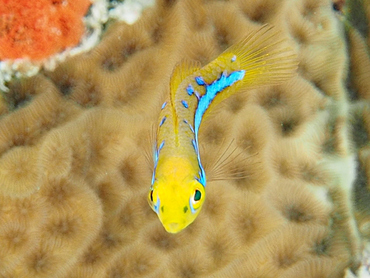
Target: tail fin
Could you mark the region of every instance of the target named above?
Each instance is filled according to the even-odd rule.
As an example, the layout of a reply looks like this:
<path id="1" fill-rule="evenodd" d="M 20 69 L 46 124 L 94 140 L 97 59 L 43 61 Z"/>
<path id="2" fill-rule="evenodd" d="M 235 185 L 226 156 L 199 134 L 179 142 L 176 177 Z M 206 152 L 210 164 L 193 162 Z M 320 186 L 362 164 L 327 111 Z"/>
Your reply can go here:
<path id="1" fill-rule="evenodd" d="M 287 46 L 285 38 L 281 38 L 282 34 L 275 30 L 273 26 L 265 25 L 256 32 L 251 34 L 240 42 L 232 46 L 222 54 L 226 56 L 236 56 L 236 61 L 238 61 L 240 69 L 247 70 L 243 82 L 243 86 L 253 87 L 263 85 L 273 85 L 290 78 L 294 75 L 297 68 L 298 63 L 296 55 L 291 47 Z"/>
<path id="2" fill-rule="evenodd" d="M 264 25 L 257 31 L 252 33 L 239 42 L 227 49 L 216 59 L 201 69 L 201 73 L 207 83 L 210 83 L 220 77 L 223 70 L 229 73 L 236 71 L 245 71 L 244 76 L 240 81 L 236 82 L 231 86 L 225 89 L 214 98 L 210 106 L 214 106 L 218 103 L 227 98 L 241 89 L 251 89 L 261 86 L 277 84 L 292 77 L 295 73 L 298 63 L 296 55 L 292 48 L 287 45 L 287 41 L 283 38 L 281 33 L 275 30 L 273 26 Z M 207 110 L 213 110 L 209 106 Z"/>

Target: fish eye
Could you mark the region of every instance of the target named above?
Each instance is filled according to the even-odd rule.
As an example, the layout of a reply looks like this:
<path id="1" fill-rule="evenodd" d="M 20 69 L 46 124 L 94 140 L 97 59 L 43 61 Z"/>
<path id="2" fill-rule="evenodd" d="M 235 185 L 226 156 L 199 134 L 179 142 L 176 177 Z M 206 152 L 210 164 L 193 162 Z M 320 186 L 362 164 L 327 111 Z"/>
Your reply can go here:
<path id="1" fill-rule="evenodd" d="M 195 189 L 193 194 L 190 199 L 190 208 L 192 213 L 195 213 L 198 208 L 199 210 L 199 208 L 201 204 L 202 194 L 200 190 L 199 189 Z"/>
<path id="2" fill-rule="evenodd" d="M 193 198 L 195 202 L 199 201 L 201 199 L 201 195 L 202 195 L 200 191 L 197 189 L 196 189 L 194 193 L 194 197 Z"/>
<path id="3" fill-rule="evenodd" d="M 150 201 L 153 202 L 153 190 L 152 188 L 149 194 Z"/>

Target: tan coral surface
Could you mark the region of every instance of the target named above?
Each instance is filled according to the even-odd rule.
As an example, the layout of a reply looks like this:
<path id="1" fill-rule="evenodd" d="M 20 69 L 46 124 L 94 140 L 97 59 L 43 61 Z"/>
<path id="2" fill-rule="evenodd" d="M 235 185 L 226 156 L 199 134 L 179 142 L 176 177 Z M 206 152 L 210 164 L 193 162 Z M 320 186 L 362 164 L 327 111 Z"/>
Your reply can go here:
<path id="1" fill-rule="evenodd" d="M 350 62 L 350 77 L 347 82 L 350 99 L 350 119 L 353 143 L 358 155 L 357 177 L 354 184 L 355 214 L 360 233 L 367 239 L 366 247 L 363 252 L 363 256 L 360 268 L 354 272 L 360 278 L 370 276 L 370 252 L 369 254 L 370 231 L 370 148 L 369 144 L 370 140 L 370 76 L 370 12 L 370 1 L 366 0 L 358 1 L 353 0 L 348 2 L 348 7 L 346 17 L 348 20 L 346 23 Z M 347 273 L 348 277 L 354 277 Z"/>
<path id="2" fill-rule="evenodd" d="M 29 79 L 10 83 L 10 92 L 3 96 L 0 108 L 0 277 L 272 277 L 343 277 L 345 268 L 358 266 L 362 246 L 360 234 L 354 218 L 352 187 L 355 176 L 356 159 L 349 138 L 349 105 L 345 81 L 348 71 L 347 51 L 342 27 L 329 0 L 313 0 L 203 1 L 199 0 L 163 1 L 154 8 L 146 11 L 138 22 L 131 26 L 121 23 L 111 24 L 100 44 L 88 53 L 69 59 L 53 72 L 45 72 Z M 150 156 L 152 133 L 162 102 L 169 90 L 169 78 L 175 63 L 184 58 L 196 59 L 205 65 L 223 50 L 266 22 L 275 25 L 289 41 L 298 55 L 300 63 L 297 76 L 282 85 L 242 92 L 225 101 L 212 116 L 203 123 L 200 134 L 203 161 L 208 167 L 211 179 L 212 165 L 231 142 L 235 150 L 217 173 L 231 178 L 208 182 L 205 207 L 195 222 L 178 235 L 167 234 L 146 201 L 152 173 L 146 156 Z M 368 150 L 363 157 L 369 170 Z M 369 119 L 367 115 L 363 120 L 369 127 Z"/>

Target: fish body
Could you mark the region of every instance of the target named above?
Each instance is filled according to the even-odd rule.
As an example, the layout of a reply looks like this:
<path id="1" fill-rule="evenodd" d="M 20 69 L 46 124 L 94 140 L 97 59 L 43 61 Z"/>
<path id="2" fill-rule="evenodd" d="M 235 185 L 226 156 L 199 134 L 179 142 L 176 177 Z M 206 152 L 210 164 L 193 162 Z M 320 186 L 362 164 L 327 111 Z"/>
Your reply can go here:
<path id="1" fill-rule="evenodd" d="M 214 60 L 202 68 L 197 62 L 184 61 L 177 65 L 172 74 L 170 84 L 170 94 L 162 106 L 158 125 L 154 155 L 154 168 L 148 200 L 151 207 L 155 211 L 167 232 L 176 233 L 182 230 L 194 221 L 200 211 L 205 199 L 206 175 L 200 159 L 198 137 L 200 125 L 202 121 L 216 105 L 241 89 L 247 89 L 265 85 L 275 84 L 287 79 L 294 74 L 297 64 L 294 54 L 290 48 L 284 48 L 283 40 L 278 40 L 278 36 L 272 27 L 265 26 L 226 50 Z"/>

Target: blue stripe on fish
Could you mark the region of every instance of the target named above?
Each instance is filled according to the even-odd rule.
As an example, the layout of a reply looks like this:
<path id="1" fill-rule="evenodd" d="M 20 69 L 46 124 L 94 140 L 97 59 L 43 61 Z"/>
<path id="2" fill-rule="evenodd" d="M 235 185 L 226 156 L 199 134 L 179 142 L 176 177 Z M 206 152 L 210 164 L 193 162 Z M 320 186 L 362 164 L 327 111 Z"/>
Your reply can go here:
<path id="1" fill-rule="evenodd" d="M 163 147 L 165 143 L 165 141 L 163 140 L 160 145 L 158 149 L 158 155 L 159 153 L 159 152 Z"/>
<path id="2" fill-rule="evenodd" d="M 153 171 L 151 185 L 153 185 L 155 181 L 155 173 L 156 167 L 154 167 L 154 171 Z"/>
<path id="3" fill-rule="evenodd" d="M 200 157 L 198 154 L 198 163 L 200 168 L 200 172 L 197 174 L 199 174 L 199 178 L 196 178 L 197 181 L 203 185 L 204 188 L 206 185 L 206 177 L 204 169 L 200 161 Z"/>
<path id="4" fill-rule="evenodd" d="M 192 140 L 192 144 L 195 151 L 198 152 L 198 147 L 195 140 L 193 138 Z"/>
<path id="5" fill-rule="evenodd" d="M 223 72 L 219 78 L 210 84 L 206 84 L 202 77 L 195 77 L 196 81 L 200 86 L 204 81 L 204 84 L 206 91 L 204 95 L 199 99 L 198 105 L 195 112 L 194 127 L 195 132 L 197 141 L 198 133 L 199 129 L 202 118 L 204 114 L 213 100 L 221 91 L 234 84 L 234 83 L 243 79 L 245 74 L 245 70 L 241 70 L 239 71 L 235 71 L 227 75 L 226 71 Z"/>
<path id="6" fill-rule="evenodd" d="M 228 75 L 225 70 L 218 79 L 214 81 L 210 84 L 207 84 L 201 76 L 195 77 L 197 84 L 201 86 L 205 86 L 206 93 L 198 99 L 198 105 L 195 112 L 194 121 L 194 126 L 195 140 L 192 140 L 193 145 L 195 150 L 197 154 L 198 163 L 200 171 L 199 174 L 199 178 L 196 178 L 205 188 L 206 184 L 206 177 L 204 169 L 201 163 L 198 145 L 198 134 L 201 121 L 204 114 L 218 93 L 237 82 L 243 79 L 245 74 L 245 70 L 238 71 L 234 71 Z"/>
<path id="7" fill-rule="evenodd" d="M 161 109 L 162 111 L 165 107 L 167 103 L 168 102 L 164 102 L 162 105 Z"/>
<path id="8" fill-rule="evenodd" d="M 194 133 L 194 130 L 191 124 L 189 124 L 189 126 L 192 132 Z"/>
<path id="9" fill-rule="evenodd" d="M 190 123 L 189 124 L 187 120 L 183 120 L 184 123 L 189 125 L 190 128 L 193 133 L 194 133 L 194 130 L 191 124 Z"/>
<path id="10" fill-rule="evenodd" d="M 194 209 L 192 203 L 190 199 L 189 200 L 189 206 L 191 210 L 191 211 L 193 214 L 196 213 L 196 209 Z"/>
<path id="11" fill-rule="evenodd" d="M 155 180 L 155 174 L 157 166 L 159 154 L 160 151 L 163 147 L 165 143 L 165 141 L 163 140 L 158 148 L 154 152 L 154 169 L 152 177 L 152 186 Z"/>
<path id="12" fill-rule="evenodd" d="M 153 185 L 155 180 L 155 174 L 157 166 L 158 160 L 158 155 L 159 153 L 156 149 L 154 152 L 154 168 L 153 172 L 152 177 L 151 185 Z"/>

